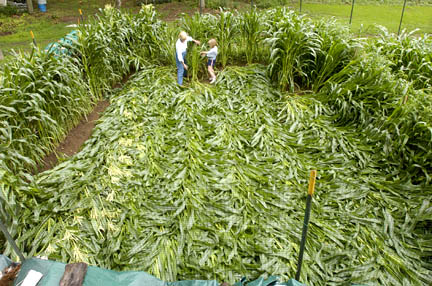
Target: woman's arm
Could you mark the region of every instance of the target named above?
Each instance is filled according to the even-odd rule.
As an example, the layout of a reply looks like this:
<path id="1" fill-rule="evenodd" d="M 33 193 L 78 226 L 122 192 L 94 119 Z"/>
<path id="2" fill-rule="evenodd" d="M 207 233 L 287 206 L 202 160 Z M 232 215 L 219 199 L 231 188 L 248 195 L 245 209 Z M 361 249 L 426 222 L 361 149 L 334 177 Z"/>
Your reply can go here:
<path id="1" fill-rule="evenodd" d="M 196 45 L 200 45 L 202 43 L 198 40 L 196 40 L 189 36 L 187 39 L 187 41 L 193 41 Z"/>

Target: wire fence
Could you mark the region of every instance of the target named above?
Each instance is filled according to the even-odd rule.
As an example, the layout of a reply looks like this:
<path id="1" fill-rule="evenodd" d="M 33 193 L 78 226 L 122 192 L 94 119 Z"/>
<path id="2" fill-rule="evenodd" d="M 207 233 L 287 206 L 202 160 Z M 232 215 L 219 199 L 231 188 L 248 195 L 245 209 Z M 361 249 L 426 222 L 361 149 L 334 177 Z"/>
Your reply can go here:
<path id="1" fill-rule="evenodd" d="M 377 26 L 383 26 L 392 32 L 399 33 L 404 29 L 410 30 L 419 29 L 419 33 L 427 33 L 432 34 L 432 0 L 253 0 L 249 1 L 223 0 L 207 0 L 205 3 L 206 7 L 216 9 L 220 7 L 235 9 L 243 8 L 252 5 L 262 9 L 280 6 L 287 6 L 301 13 L 307 14 L 312 17 L 334 17 L 344 24 L 350 25 L 353 31 L 359 31 L 362 33 L 373 33 Z"/>

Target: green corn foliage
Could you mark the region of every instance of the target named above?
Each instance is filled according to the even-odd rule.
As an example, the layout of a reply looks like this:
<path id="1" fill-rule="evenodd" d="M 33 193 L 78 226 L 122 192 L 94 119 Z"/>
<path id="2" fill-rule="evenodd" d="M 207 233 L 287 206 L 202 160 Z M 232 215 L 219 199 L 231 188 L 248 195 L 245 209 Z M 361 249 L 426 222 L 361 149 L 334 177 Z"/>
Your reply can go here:
<path id="1" fill-rule="evenodd" d="M 242 13 L 240 17 L 241 28 L 241 32 L 243 40 L 243 45 L 244 45 L 247 62 L 248 64 L 252 64 L 258 57 L 258 51 L 262 42 L 262 37 L 261 37 L 263 25 L 261 23 L 263 19 L 255 8 L 247 12 Z"/>
<path id="2" fill-rule="evenodd" d="M 24 167 L 32 167 L 64 137 L 66 131 L 78 123 L 82 115 L 90 110 L 93 98 L 88 95 L 88 87 L 80 76 L 80 64 L 75 58 L 55 58 L 54 56 L 37 51 L 33 51 L 31 55 L 15 55 L 16 59 L 5 68 L 3 74 L 3 80 L 0 84 L 0 89 L 1 131 L 0 147 L 3 155 L 2 160 L 5 166 L 12 171 L 17 171 Z"/>
<path id="3" fill-rule="evenodd" d="M 316 60 L 320 45 L 320 39 L 314 28 L 313 23 L 308 19 L 303 16 L 297 16 L 292 10 L 284 9 L 270 11 L 274 14 L 271 22 L 267 23 L 267 34 L 266 41 L 271 47 L 270 63 L 268 69 L 269 77 L 276 82 L 277 82 L 281 89 L 293 92 L 303 86 L 308 86 L 310 79 L 307 72 Z"/>
<path id="4" fill-rule="evenodd" d="M 432 207 L 429 199 L 432 192 L 430 186 L 421 187 L 412 183 L 402 168 L 397 178 L 384 171 L 387 165 L 368 134 L 359 133 L 354 125 L 333 124 L 335 116 L 330 105 L 321 103 L 314 95 L 295 97 L 272 89 L 264 66 L 251 66 L 247 68 L 228 68 L 222 71 L 217 87 L 198 84 L 182 91 L 176 86 L 173 69 L 150 67 L 137 74 L 129 84 L 111 98 L 112 104 L 80 153 L 53 169 L 38 176 L 20 198 L 26 209 L 37 208 L 37 215 L 28 212 L 19 217 L 22 236 L 17 240 L 30 255 L 47 255 L 51 258 L 66 261 L 82 261 L 118 270 L 142 269 L 165 280 L 192 279 L 215 279 L 232 282 L 244 275 L 254 277 L 264 274 L 278 275 L 285 279 L 294 275 L 303 215 L 303 206 L 308 170 L 318 168 L 320 173 L 302 276 L 300 280 L 310 285 L 325 285 L 342 282 L 363 283 L 375 281 L 381 285 L 400 283 L 427 286 L 431 263 L 423 262 L 431 252 L 429 234 L 422 229 Z"/>
<path id="5" fill-rule="evenodd" d="M 18 243 L 28 256 L 43 255 L 62 261 L 81 261 L 117 270 L 143 270 L 169 281 L 183 279 L 215 279 L 232 282 L 244 276 L 277 275 L 286 279 L 294 276 L 303 217 L 308 171 L 313 168 L 319 172 L 301 281 L 309 285 L 341 285 L 355 283 L 383 285 L 429 285 L 432 274 L 431 189 L 430 174 L 432 158 L 430 86 L 427 77 L 430 64 L 428 38 L 378 39 L 371 44 L 356 40 L 332 22 L 316 22 L 283 9 L 270 10 L 261 15 L 265 41 L 271 48 L 267 66 L 227 67 L 218 75 L 218 85 L 210 86 L 194 81 L 189 88 L 181 89 L 175 84 L 175 68 L 159 65 L 172 62 L 174 44 L 178 31 L 169 30 L 155 18 L 153 10 L 147 6 L 138 17 L 107 10 L 82 34 L 73 58 L 56 59 L 52 57 L 24 60 L 1 74 L 1 116 L 13 122 L 1 125 L 0 198 L 0 216 L 5 219 Z M 75 108 L 84 106 L 75 91 L 98 96 L 131 68 L 140 69 L 126 86 L 109 95 L 111 104 L 81 151 L 55 168 L 33 177 L 24 168 L 53 145 L 48 137 L 60 139 L 69 125 L 64 113 L 79 117 Z M 182 20 L 185 30 L 203 37 L 215 37 L 224 41 L 226 59 L 235 59 L 228 39 L 244 49 L 248 44 L 232 26 L 243 18 L 228 14 Z M 213 20 L 215 31 L 202 30 L 202 23 Z M 48 80 L 45 84 L 27 84 L 34 78 Z M 43 90 L 43 100 L 32 99 L 37 90 Z M 39 66 L 50 71 L 51 76 L 40 75 Z M 302 89 L 302 96 L 284 92 Z M 8 245 L 4 253 L 12 254 Z M 102 69 L 98 78 L 96 67 Z"/>
<path id="6" fill-rule="evenodd" d="M 192 37 L 201 41 L 206 41 L 210 39 L 215 37 L 216 31 L 217 16 L 209 14 L 205 14 L 201 15 L 199 13 L 195 13 L 193 16 L 185 15 L 180 19 L 180 23 L 181 29 L 187 32 Z"/>
<path id="7" fill-rule="evenodd" d="M 138 69 L 148 62 L 170 62 L 173 54 L 172 49 L 167 46 L 172 44 L 172 38 L 167 37 L 167 25 L 156 19 L 156 14 L 152 6 L 143 6 L 139 13 L 135 15 L 122 13 L 118 9 L 110 8 L 106 8 L 95 18 L 87 25 L 80 28 L 81 36 L 77 48 L 79 54 L 81 55 L 87 77 L 92 88 L 93 93 L 100 95 L 109 91 L 112 85 L 122 79 L 122 77 L 134 70 Z"/>
<path id="8" fill-rule="evenodd" d="M 15 60 L 10 62 L 3 70 L 0 83 L 0 205 L 0 219 L 11 226 L 12 235 L 17 235 L 17 225 L 16 216 L 20 215 L 20 203 L 17 196 L 22 184 L 33 179 L 29 172 L 34 169 L 46 154 L 52 151 L 55 147 L 64 137 L 67 131 L 77 124 L 81 117 L 89 111 L 95 99 L 89 95 L 89 87 L 80 75 L 81 64 L 74 58 L 65 57 L 59 58 L 44 53 L 34 49 L 30 55 L 20 54 L 15 54 Z"/>
<path id="9" fill-rule="evenodd" d="M 194 43 L 190 42 L 189 45 L 187 56 L 189 68 L 188 73 L 189 71 L 190 75 L 192 81 L 196 81 L 199 79 L 205 78 L 207 74 L 206 67 L 206 58 L 203 58 L 200 54 L 200 52 L 204 49 L 205 45 L 198 46 Z"/>
<path id="10" fill-rule="evenodd" d="M 233 52 L 232 49 L 234 38 L 238 35 L 239 31 L 237 30 L 238 22 L 237 18 L 233 13 L 229 11 L 225 11 L 221 9 L 219 14 L 217 24 L 216 22 L 217 32 L 218 48 L 220 61 L 223 67 L 225 67 L 227 63 L 229 58 Z"/>
<path id="11" fill-rule="evenodd" d="M 318 35 L 320 44 L 315 61 L 306 73 L 311 79 L 311 87 L 314 92 L 317 92 L 331 76 L 342 70 L 350 61 L 354 59 L 356 55 L 356 51 L 362 48 L 361 42 L 353 39 L 347 28 L 337 24 L 334 19 L 331 20 L 327 19 L 325 20 L 320 20 L 315 22 L 315 29 Z"/>
<path id="12" fill-rule="evenodd" d="M 399 37 L 388 32 L 384 27 L 380 27 L 381 31 L 380 37 L 371 45 L 371 49 L 377 49 L 384 56 L 391 61 L 391 67 L 393 71 L 402 73 L 406 79 L 413 81 L 414 87 L 418 89 L 432 89 L 432 39 L 426 34 L 421 37 L 414 37 L 413 33 L 417 31 L 408 32 L 404 30 Z"/>
<path id="13" fill-rule="evenodd" d="M 98 21 L 94 20 L 89 26 L 81 27 L 79 41 L 70 46 L 72 57 L 57 58 L 53 55 L 35 50 L 29 55 L 15 54 L 16 60 L 7 65 L 0 74 L 0 109 L 1 113 L 0 134 L 0 169 L 1 189 L 0 200 L 1 204 L 0 217 L 10 225 L 16 225 L 12 218 L 19 213 L 14 193 L 33 178 L 28 172 L 35 167 L 47 153 L 51 152 L 68 131 L 89 111 L 94 101 L 98 100 L 109 89 L 111 85 L 133 69 L 138 69 L 148 61 L 164 62 L 173 57 L 166 47 L 168 41 L 161 41 L 169 37 L 165 24 L 155 18 L 155 11 L 150 7 L 144 7 L 137 15 L 122 14 L 112 8 L 103 10 Z M 5 244 L 1 244 L 0 252 Z M 12 179 L 14 175 L 18 178 Z"/>
<path id="14" fill-rule="evenodd" d="M 301 16 L 297 16 L 293 11 L 284 8 L 270 11 L 266 23 L 266 41 L 270 46 L 271 51 L 269 69 L 269 75 L 273 80 L 279 84 L 280 88 L 293 92 L 300 89 L 311 89 L 316 93 L 331 76 L 344 68 L 355 56 L 356 50 L 360 48 L 360 43 L 352 39 L 346 28 L 344 29 L 333 20 L 327 20 L 313 21 L 307 18 Z"/>

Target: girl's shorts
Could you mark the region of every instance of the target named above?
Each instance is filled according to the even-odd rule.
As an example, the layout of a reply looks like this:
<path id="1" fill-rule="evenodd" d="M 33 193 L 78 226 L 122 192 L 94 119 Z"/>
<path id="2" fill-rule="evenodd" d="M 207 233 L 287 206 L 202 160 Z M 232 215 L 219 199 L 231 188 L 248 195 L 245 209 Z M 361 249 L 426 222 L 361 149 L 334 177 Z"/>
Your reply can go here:
<path id="1" fill-rule="evenodd" d="M 208 59 L 207 64 L 207 66 L 210 66 L 214 67 L 215 65 L 216 60 L 214 59 Z"/>

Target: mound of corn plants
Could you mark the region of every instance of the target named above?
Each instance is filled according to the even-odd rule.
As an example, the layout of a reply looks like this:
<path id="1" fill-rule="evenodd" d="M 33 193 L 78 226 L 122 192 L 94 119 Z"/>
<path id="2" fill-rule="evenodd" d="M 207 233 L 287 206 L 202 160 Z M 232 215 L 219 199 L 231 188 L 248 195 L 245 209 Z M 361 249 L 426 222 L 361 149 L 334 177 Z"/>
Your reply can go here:
<path id="1" fill-rule="evenodd" d="M 169 52 L 164 53 L 168 44 L 161 39 L 167 37 L 165 24 L 156 19 L 152 6 L 144 6 L 138 15 L 121 14 L 117 9 L 108 7 L 102 11 L 97 20 L 92 20 L 88 25 L 80 27 L 78 40 L 63 47 L 69 50 L 69 56 L 59 57 L 50 52 L 43 52 L 35 49 L 29 54 L 15 54 L 16 60 L 9 63 L 0 74 L 0 151 L 0 190 L 8 189 L 15 190 L 32 179 L 31 170 L 63 139 L 67 132 L 81 120 L 82 116 L 89 112 L 94 102 L 100 99 L 103 94 L 109 92 L 109 88 L 132 70 L 138 69 L 147 62 L 166 61 Z M 17 209 L 12 198 L 8 197 L 5 191 L 0 193 L 0 218 L 13 225 L 11 214 L 16 214 Z M 4 249 L 0 234 L 0 251 Z"/>
<path id="2" fill-rule="evenodd" d="M 220 77 L 216 88 L 197 84 L 185 90 L 176 86 L 173 69 L 150 67 L 137 74 L 129 84 L 111 98 L 112 104 L 81 152 L 52 170 L 42 173 L 27 187 L 21 189 L 17 201 L 22 209 L 16 229 L 17 242 L 30 255 L 43 255 L 63 261 L 81 261 L 118 270 L 137 269 L 146 271 L 166 280 L 191 279 L 215 279 L 232 282 L 243 276 L 253 277 L 270 274 L 278 275 L 285 279 L 294 275 L 303 216 L 308 170 L 318 168 L 320 176 L 314 203 L 302 281 L 310 285 L 321 285 L 377 281 L 379 285 L 410 284 L 426 285 L 431 273 L 431 264 L 423 260 L 430 248 L 430 240 L 419 225 L 431 209 L 430 198 L 431 191 L 412 184 L 409 180 L 394 178 L 383 172 L 379 152 L 375 152 L 373 142 L 352 128 L 333 124 L 334 116 L 330 109 L 311 96 L 294 97 L 271 88 L 265 66 L 252 66 L 247 68 L 227 68 Z"/>
<path id="3" fill-rule="evenodd" d="M 91 20 L 89 24 L 81 27 L 80 30 L 81 34 L 80 39 L 75 48 L 82 61 L 93 92 L 100 94 L 104 92 L 108 92 L 113 85 L 121 80 L 123 76 L 129 74 L 133 71 L 138 69 L 149 62 L 168 61 L 168 57 L 172 58 L 170 46 L 167 46 L 171 43 L 166 41 L 166 24 L 156 18 L 156 14 L 152 6 L 143 6 L 138 14 L 133 14 L 121 13 L 119 10 L 109 6 L 102 10 L 100 14 L 95 18 Z"/>
<path id="4" fill-rule="evenodd" d="M 63 139 L 65 135 L 90 109 L 95 99 L 89 93 L 89 88 L 86 81 L 81 77 L 81 66 L 78 60 L 73 58 L 58 58 L 35 50 L 29 55 L 16 55 L 16 60 L 9 63 L 0 75 L 0 218 L 11 224 L 17 209 L 14 191 L 22 184 L 32 179 L 30 173 L 47 153 L 51 152 L 59 141 Z M 0 241 L 2 251 L 4 244 Z"/>
<path id="5" fill-rule="evenodd" d="M 371 44 L 371 48 L 377 50 L 386 58 L 390 61 L 393 72 L 402 74 L 407 80 L 413 81 L 414 87 L 418 89 L 422 89 L 427 88 L 432 89 L 432 38 L 426 34 L 421 37 L 414 37 L 413 34 L 415 31 L 409 32 L 405 31 L 399 36 L 389 33 L 386 29 L 382 27 L 382 31 L 379 38 Z"/>
<path id="6" fill-rule="evenodd" d="M 355 48 L 359 46 L 349 33 L 345 29 L 338 25 L 333 21 L 314 21 L 304 16 L 299 16 L 291 10 L 283 8 L 283 9 L 270 10 L 266 16 L 266 37 L 265 41 L 269 44 L 271 53 L 268 67 L 269 77 L 276 82 L 284 90 L 288 90 L 292 92 L 301 89 L 311 89 L 316 92 L 318 91 L 328 78 L 333 74 L 341 70 L 354 58 L 355 52 Z"/>
<path id="7" fill-rule="evenodd" d="M 29 55 L 16 55 L 16 60 L 5 66 L 0 83 L 1 137 L 0 146 L 2 155 L 1 160 L 2 169 L 17 172 L 24 166 L 29 167 L 34 167 L 36 163 L 40 161 L 43 155 L 52 150 L 56 143 L 62 139 L 67 131 L 90 109 L 93 99 L 89 94 L 88 84 L 80 76 L 80 63 L 75 58 L 58 58 L 35 50 Z"/>

